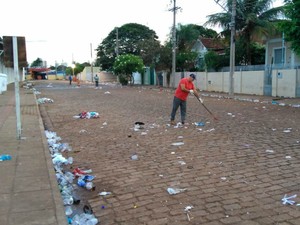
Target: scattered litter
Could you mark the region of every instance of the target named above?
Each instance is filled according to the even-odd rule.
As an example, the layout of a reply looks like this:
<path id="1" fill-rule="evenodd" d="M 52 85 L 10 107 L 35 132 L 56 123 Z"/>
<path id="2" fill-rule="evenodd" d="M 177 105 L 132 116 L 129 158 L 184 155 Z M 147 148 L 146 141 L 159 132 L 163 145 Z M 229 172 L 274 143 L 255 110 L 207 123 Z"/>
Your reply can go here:
<path id="1" fill-rule="evenodd" d="M 195 122 L 194 124 L 197 126 L 205 126 L 205 122 Z"/>
<path id="2" fill-rule="evenodd" d="M 192 206 L 186 206 L 184 210 L 185 211 L 189 211 L 193 208 L 195 207 Z"/>
<path id="3" fill-rule="evenodd" d="M 184 137 L 182 136 L 178 136 L 178 139 L 182 139 Z"/>
<path id="4" fill-rule="evenodd" d="M 285 205 L 294 205 L 295 203 L 296 202 L 290 199 L 292 199 L 297 197 L 297 195 L 296 194 L 288 197 L 286 194 L 285 194 L 283 198 L 282 199 L 282 203 Z"/>
<path id="5" fill-rule="evenodd" d="M 189 214 L 191 209 L 195 207 L 192 206 L 186 206 L 184 210 L 186 213 L 188 220 L 189 222 L 191 219 Z"/>
<path id="6" fill-rule="evenodd" d="M 225 177 L 221 177 L 221 181 L 222 180 L 224 181 L 228 179 Z"/>
<path id="7" fill-rule="evenodd" d="M 288 128 L 282 131 L 285 133 L 287 133 L 291 132 L 292 128 Z"/>
<path id="8" fill-rule="evenodd" d="M 110 192 L 101 192 L 97 195 L 102 196 L 110 195 L 112 193 Z"/>
<path id="9" fill-rule="evenodd" d="M 170 144 L 173 146 L 179 146 L 184 145 L 184 142 L 176 142 L 174 143 Z"/>
<path id="10" fill-rule="evenodd" d="M 228 113 L 226 114 L 232 117 L 234 117 L 236 116 L 232 113 Z"/>
<path id="11" fill-rule="evenodd" d="M 268 153 L 274 153 L 274 150 L 271 150 L 269 149 L 265 151 Z"/>
<path id="12" fill-rule="evenodd" d="M 181 165 L 185 165 L 187 164 L 183 161 L 179 161 L 177 162 Z"/>
<path id="13" fill-rule="evenodd" d="M 272 131 L 276 131 L 277 129 L 276 128 L 272 128 Z"/>
<path id="14" fill-rule="evenodd" d="M 300 108 L 300 104 L 296 104 L 292 105 L 292 107 L 296 108 Z"/>
<path id="15" fill-rule="evenodd" d="M 12 159 L 13 158 L 9 155 L 0 155 L 0 161 L 8 161 Z"/>
<path id="16" fill-rule="evenodd" d="M 181 122 L 179 122 L 173 127 L 176 128 L 182 128 L 183 126 Z"/>
<path id="17" fill-rule="evenodd" d="M 134 129 L 143 129 L 144 127 L 142 126 L 146 125 L 142 122 L 135 122 Z"/>
<path id="18" fill-rule="evenodd" d="M 174 188 L 168 188 L 167 191 L 170 195 L 173 195 L 186 191 L 186 189 Z"/>
<path id="19" fill-rule="evenodd" d="M 38 104 L 51 103 L 55 102 L 51 99 L 49 98 L 40 98 L 38 99 L 37 100 Z"/>
<path id="20" fill-rule="evenodd" d="M 66 206 L 65 208 L 65 212 L 66 216 L 70 216 L 73 212 L 72 208 L 70 207 L 72 206 Z"/>
<path id="21" fill-rule="evenodd" d="M 83 170 L 76 168 L 71 172 L 65 170 L 64 166 L 69 165 L 73 163 L 73 157 L 66 158 L 61 154 L 67 151 L 71 151 L 71 148 L 68 143 L 60 143 L 61 139 L 56 133 L 51 131 L 45 130 L 45 134 L 47 138 L 48 147 L 51 154 L 52 160 L 54 167 L 56 178 L 59 185 L 60 190 L 63 203 L 65 207 L 65 213 L 67 217 L 69 224 L 84 224 L 95 225 L 99 222 L 92 213 L 90 209 L 87 215 L 87 210 L 83 209 L 85 213 L 73 215 L 73 217 L 69 217 L 74 214 L 74 213 L 71 207 L 73 205 L 77 205 L 80 203 L 80 199 L 76 198 L 73 193 L 74 187 L 73 181 L 78 178 L 77 184 L 84 187 L 88 190 L 95 190 L 95 187 L 91 181 L 94 179 L 94 176 L 88 175 L 86 174 L 92 172 L 92 169 Z M 75 152 L 79 150 L 75 150 Z"/>
<path id="22" fill-rule="evenodd" d="M 80 130 L 79 133 L 86 133 L 87 131 L 83 129 L 84 130 Z"/>
<path id="23" fill-rule="evenodd" d="M 82 112 L 77 115 L 73 116 L 73 118 L 89 119 L 92 118 L 99 118 L 99 113 L 97 112 L 88 112 L 84 111 Z"/>
<path id="24" fill-rule="evenodd" d="M 32 92 L 36 95 L 38 95 L 42 93 L 40 92 L 35 90 Z"/>
<path id="25" fill-rule="evenodd" d="M 112 94 L 108 91 L 107 91 L 103 94 Z"/>
<path id="26" fill-rule="evenodd" d="M 206 132 L 211 132 L 215 130 L 214 128 L 210 129 L 205 131 Z"/>
<path id="27" fill-rule="evenodd" d="M 171 154 L 175 154 L 175 152 L 171 152 Z"/>
<path id="28" fill-rule="evenodd" d="M 73 174 L 78 177 L 84 175 L 88 173 L 91 173 L 93 171 L 91 170 L 82 170 L 78 168 L 76 168 L 73 170 Z"/>
<path id="29" fill-rule="evenodd" d="M 135 154 L 131 156 L 131 159 L 134 160 L 138 160 L 138 156 L 139 155 Z"/>
<path id="30" fill-rule="evenodd" d="M 147 132 L 141 132 L 141 135 L 147 135 Z"/>
<path id="31" fill-rule="evenodd" d="M 293 157 L 289 156 L 284 157 L 287 159 L 291 159 Z"/>

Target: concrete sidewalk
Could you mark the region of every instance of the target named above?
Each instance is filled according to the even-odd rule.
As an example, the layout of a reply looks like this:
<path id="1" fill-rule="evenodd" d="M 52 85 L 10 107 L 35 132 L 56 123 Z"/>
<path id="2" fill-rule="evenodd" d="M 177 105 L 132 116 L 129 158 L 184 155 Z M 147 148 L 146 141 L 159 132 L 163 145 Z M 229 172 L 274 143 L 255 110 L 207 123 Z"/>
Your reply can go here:
<path id="1" fill-rule="evenodd" d="M 67 223 L 63 204 L 56 180 L 52 162 L 49 152 L 43 126 L 35 96 L 31 91 L 20 87 L 20 95 L 22 136 L 21 140 L 17 140 L 16 121 L 15 96 L 15 89 L 14 84 L 9 84 L 7 91 L 0 94 L 0 155 L 5 154 L 11 155 L 12 159 L 8 161 L 0 161 L 0 224 L 7 225 L 66 225 Z"/>

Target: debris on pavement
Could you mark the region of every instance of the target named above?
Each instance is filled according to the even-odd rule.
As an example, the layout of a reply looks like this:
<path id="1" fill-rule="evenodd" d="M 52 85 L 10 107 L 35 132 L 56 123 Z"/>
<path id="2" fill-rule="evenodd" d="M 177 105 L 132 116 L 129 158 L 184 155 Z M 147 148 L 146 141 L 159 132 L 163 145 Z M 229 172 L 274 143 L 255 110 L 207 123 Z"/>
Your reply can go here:
<path id="1" fill-rule="evenodd" d="M 167 192 L 171 195 L 175 195 L 182 192 L 186 191 L 187 189 L 173 188 L 169 187 L 168 189 L 167 187 Z"/>
<path id="2" fill-rule="evenodd" d="M 97 195 L 102 196 L 104 196 L 112 194 L 110 193 L 112 192 L 107 192 L 103 191 L 105 192 L 101 192 Z"/>
<path id="3" fill-rule="evenodd" d="M 184 142 L 176 142 L 174 143 L 170 144 L 173 146 L 179 146 L 184 145 Z"/>
<path id="4" fill-rule="evenodd" d="M 12 159 L 13 158 L 9 155 L 3 154 L 5 155 L 0 155 L 0 161 L 7 161 Z"/>
<path id="5" fill-rule="evenodd" d="M 52 99 L 48 98 L 40 98 L 38 99 L 37 100 L 38 104 L 52 103 L 54 102 Z"/>
<path id="6" fill-rule="evenodd" d="M 191 209 L 195 208 L 192 206 L 186 206 L 184 210 L 187 216 L 189 222 L 191 219 L 191 218 L 189 214 Z"/>
<path id="7" fill-rule="evenodd" d="M 48 145 L 54 167 L 55 172 L 58 185 L 61 192 L 61 196 L 65 207 L 65 212 L 69 224 L 88 224 L 95 225 L 99 222 L 97 218 L 92 214 L 92 211 L 88 213 L 75 214 L 73 208 L 72 210 L 72 205 L 77 205 L 80 203 L 80 199 L 77 199 L 73 191 L 74 187 L 73 183 L 76 178 L 78 178 L 77 182 L 78 186 L 84 187 L 88 190 L 95 190 L 95 187 L 91 181 L 96 177 L 86 174 L 92 172 L 92 169 L 87 170 L 83 170 L 76 168 L 71 172 L 67 171 L 63 168 L 65 165 L 69 165 L 73 163 L 73 158 L 68 156 L 67 160 L 62 154 L 67 151 L 71 151 L 73 149 L 66 143 L 60 143 L 61 139 L 56 133 L 51 131 L 45 130 L 45 134 L 47 138 Z"/>
<path id="8" fill-rule="evenodd" d="M 266 152 L 269 153 L 274 153 L 274 150 L 267 149 Z"/>
<path id="9" fill-rule="evenodd" d="M 295 203 L 295 201 L 294 200 L 290 200 L 295 198 L 298 196 L 296 194 L 291 196 L 287 196 L 286 193 L 282 199 L 282 203 L 285 205 L 294 205 Z"/>
<path id="10" fill-rule="evenodd" d="M 137 154 L 133 154 L 130 158 L 133 160 L 138 160 L 138 155 Z"/>
<path id="11" fill-rule="evenodd" d="M 73 116 L 73 118 L 88 119 L 95 118 L 99 118 L 99 113 L 97 112 L 88 112 L 84 111 L 82 112 L 77 115 Z"/>
<path id="12" fill-rule="evenodd" d="M 205 126 L 205 122 L 195 122 L 194 124 L 197 126 Z"/>

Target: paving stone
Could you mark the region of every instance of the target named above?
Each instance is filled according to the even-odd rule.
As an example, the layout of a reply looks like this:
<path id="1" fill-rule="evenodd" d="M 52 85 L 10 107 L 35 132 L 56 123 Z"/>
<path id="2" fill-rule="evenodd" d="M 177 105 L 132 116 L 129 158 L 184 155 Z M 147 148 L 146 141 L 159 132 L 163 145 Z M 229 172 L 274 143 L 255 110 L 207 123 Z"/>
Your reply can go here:
<path id="1" fill-rule="evenodd" d="M 97 92 L 87 84 L 80 88 L 68 89 L 64 87 L 64 83 L 55 82 L 57 89 L 45 88 L 45 84 L 41 81 L 40 88 L 44 95 L 54 100 L 54 104 L 48 105 L 43 109 L 47 112 L 48 122 L 61 138 L 72 146 L 73 151 L 68 154 L 73 157 L 76 165 L 91 168 L 96 178 L 97 190 L 105 190 L 113 192 L 113 196 L 105 200 L 110 205 L 107 211 L 98 211 L 103 203 L 94 199 L 94 194 L 87 195 L 97 215 L 103 224 L 147 224 L 151 225 L 170 224 L 190 224 L 221 225 L 228 224 L 245 225 L 285 223 L 297 224 L 299 216 L 287 205 L 282 205 L 281 200 L 285 193 L 299 194 L 297 180 L 300 164 L 298 156 L 300 129 L 300 110 L 294 108 L 275 106 L 271 104 L 272 97 L 254 96 L 267 103 L 256 103 L 213 97 L 204 97 L 206 105 L 220 117 L 216 123 L 199 103 L 192 98 L 188 98 L 188 107 L 187 120 L 189 124 L 184 128 L 176 128 L 168 126 L 173 94 L 173 90 L 162 92 L 153 87 L 115 87 L 103 85 L 103 89 Z M 73 116 L 83 111 L 97 111 L 101 114 L 99 119 L 74 119 Z M 166 191 L 168 187 L 187 188 L 184 192 L 172 196 Z M 192 205 L 191 214 L 195 218 L 189 222 L 183 208 L 188 205 Z M 141 121 L 145 123 L 144 129 L 137 131 L 132 130 L 136 121 Z M 200 129 L 191 123 L 204 118 L 206 125 Z M 178 147 L 170 144 L 183 141 L 184 145 Z M 132 154 L 138 154 L 138 160 L 130 160 Z M 293 128 L 289 134 L 282 131 L 289 127 Z M 28 107 L 25 114 L 33 117 Z M 80 134 L 79 130 L 87 130 L 87 134 Z M 236 117 L 230 117 L 227 113 L 232 113 Z M 179 161 L 184 161 L 186 165 L 180 165 Z M 108 89 L 112 94 L 104 94 Z M 292 157 L 289 161 L 286 157 L 288 155 Z M 178 111 L 176 120 L 180 119 Z M 273 153 L 265 152 L 272 149 Z M 150 127 L 153 123 L 158 126 Z"/>

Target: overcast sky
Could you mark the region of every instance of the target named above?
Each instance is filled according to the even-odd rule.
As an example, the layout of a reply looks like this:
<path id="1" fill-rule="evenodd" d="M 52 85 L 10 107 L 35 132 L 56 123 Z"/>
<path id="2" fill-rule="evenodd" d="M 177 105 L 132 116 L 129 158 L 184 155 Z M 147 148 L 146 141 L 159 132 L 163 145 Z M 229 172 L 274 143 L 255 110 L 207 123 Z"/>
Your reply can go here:
<path id="1" fill-rule="evenodd" d="M 102 41 L 115 27 L 119 27 L 127 23 L 136 23 L 144 25 L 155 31 L 159 38 L 162 42 L 166 40 L 173 23 L 173 14 L 170 10 L 173 6 L 173 1 L 169 0 L 88 0 L 84 1 L 76 0 L 1 0 L 1 18 L 3 18 L 0 27 L 0 36 L 25 36 L 27 52 L 27 61 L 31 64 L 35 59 L 40 58 L 47 62 L 48 66 L 55 65 L 55 62 L 66 62 L 70 65 L 73 60 L 80 63 L 87 62 L 95 59 L 95 50 Z M 222 8 L 216 4 L 214 0 L 176 0 L 176 5 L 181 8 L 176 15 L 176 24 L 192 24 L 203 25 L 207 20 L 206 16 L 218 12 L 222 12 Z M 282 4 L 282 0 L 277 0 L 275 5 Z M 210 27 L 215 30 L 220 31 L 219 27 Z M 91 56 L 91 44 L 92 46 L 92 59 Z"/>

